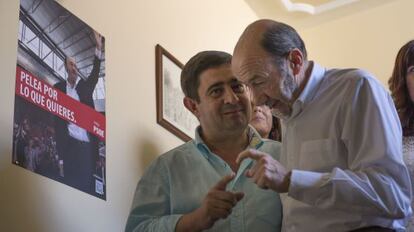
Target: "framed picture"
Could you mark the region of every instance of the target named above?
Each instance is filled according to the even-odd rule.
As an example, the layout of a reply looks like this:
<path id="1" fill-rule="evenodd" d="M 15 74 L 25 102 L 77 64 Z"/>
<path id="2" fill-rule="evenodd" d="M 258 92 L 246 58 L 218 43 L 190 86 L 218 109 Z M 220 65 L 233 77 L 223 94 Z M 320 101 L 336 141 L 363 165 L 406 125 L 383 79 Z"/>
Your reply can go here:
<path id="1" fill-rule="evenodd" d="M 157 114 L 157 123 L 184 141 L 188 141 L 194 138 L 195 129 L 199 124 L 198 120 L 190 111 L 186 109 L 183 103 L 184 94 L 181 89 L 180 79 L 181 71 L 183 67 L 183 64 L 161 46 L 156 44 L 156 80 Z"/>

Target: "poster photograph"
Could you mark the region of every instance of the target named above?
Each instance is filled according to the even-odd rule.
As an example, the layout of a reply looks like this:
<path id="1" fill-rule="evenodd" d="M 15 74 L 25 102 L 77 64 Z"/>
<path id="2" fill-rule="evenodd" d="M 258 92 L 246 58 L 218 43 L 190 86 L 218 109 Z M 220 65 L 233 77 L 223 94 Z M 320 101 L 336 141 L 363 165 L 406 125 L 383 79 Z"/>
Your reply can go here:
<path id="1" fill-rule="evenodd" d="M 12 163 L 33 172 L 62 183 L 106 201 L 106 165 L 105 138 L 106 134 L 105 103 L 105 40 L 103 36 L 53 0 L 20 0 L 17 56 L 13 136 L 13 144 Z"/>
<path id="2" fill-rule="evenodd" d="M 172 55 L 161 46 L 157 44 L 156 49 L 156 69 L 157 91 L 157 121 L 159 124 L 184 141 L 188 141 L 194 138 L 195 130 L 199 123 L 197 119 L 183 104 L 184 94 L 181 88 L 180 79 L 181 71 L 183 67 L 182 63 L 180 62 Z"/>

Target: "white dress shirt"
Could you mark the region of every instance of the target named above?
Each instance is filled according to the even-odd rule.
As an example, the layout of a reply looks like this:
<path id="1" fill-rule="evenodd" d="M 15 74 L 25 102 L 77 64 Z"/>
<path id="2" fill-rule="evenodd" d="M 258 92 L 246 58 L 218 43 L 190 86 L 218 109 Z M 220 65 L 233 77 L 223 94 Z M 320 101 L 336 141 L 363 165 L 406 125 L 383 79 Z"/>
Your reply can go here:
<path id="1" fill-rule="evenodd" d="M 80 127 L 75 124 L 69 122 L 68 125 L 68 130 L 69 134 L 71 137 L 80 141 L 87 142 L 89 142 L 89 138 L 86 130 Z M 77 86 L 80 80 L 78 76 L 75 84 L 72 88 L 71 86 L 67 81 L 66 86 L 66 94 L 72 98 L 78 101 L 80 101 L 79 96 L 76 90 L 76 86 Z"/>
<path id="2" fill-rule="evenodd" d="M 69 122 L 68 124 L 68 128 L 69 134 L 71 137 L 83 142 L 88 142 L 90 141 L 86 130 L 80 127 L 75 124 Z M 80 80 L 80 78 L 78 75 L 75 85 L 72 87 L 67 81 L 66 86 L 66 94 L 72 98 L 78 101 L 80 101 L 76 88 Z M 95 55 L 98 59 L 102 60 L 103 55 L 101 50 L 97 48 L 95 48 Z"/>
<path id="3" fill-rule="evenodd" d="M 336 69 L 326 70 L 314 62 L 310 79 L 298 99 L 294 102 L 292 115 L 282 122 L 283 139 L 281 162 L 288 170 L 292 170 L 291 181 L 288 193 L 282 195 L 283 211 L 283 230 L 315 232 L 332 231 L 345 231 L 372 226 L 380 226 L 404 231 L 406 219 L 411 213 L 410 201 L 411 197 L 411 186 L 408 171 L 402 160 L 402 134 L 398 116 L 390 96 L 380 83 L 370 74 L 361 70 L 353 69 L 340 70 Z"/>

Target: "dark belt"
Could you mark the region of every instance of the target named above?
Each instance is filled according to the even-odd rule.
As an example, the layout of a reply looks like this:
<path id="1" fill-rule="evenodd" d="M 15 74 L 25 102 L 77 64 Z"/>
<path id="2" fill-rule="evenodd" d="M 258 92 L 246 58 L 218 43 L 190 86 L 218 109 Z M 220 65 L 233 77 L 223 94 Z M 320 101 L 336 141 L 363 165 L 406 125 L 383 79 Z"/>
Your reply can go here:
<path id="1" fill-rule="evenodd" d="M 370 226 L 372 227 L 367 227 L 354 230 L 350 231 L 353 232 L 394 232 L 395 230 L 389 228 L 385 228 L 377 226 Z"/>

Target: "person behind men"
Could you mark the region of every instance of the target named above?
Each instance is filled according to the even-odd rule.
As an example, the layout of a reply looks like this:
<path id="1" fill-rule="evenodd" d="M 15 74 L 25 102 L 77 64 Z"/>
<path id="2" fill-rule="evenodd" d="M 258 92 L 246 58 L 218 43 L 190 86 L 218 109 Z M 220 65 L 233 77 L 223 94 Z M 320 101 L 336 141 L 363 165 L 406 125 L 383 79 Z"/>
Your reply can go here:
<path id="1" fill-rule="evenodd" d="M 396 111 L 391 98 L 388 93 L 372 75 L 364 71 L 356 69 L 326 69 L 307 59 L 307 52 L 303 41 L 294 29 L 286 24 L 270 20 L 258 20 L 247 27 L 240 38 L 234 50 L 232 65 L 233 73 L 252 90 L 256 105 L 267 104 L 282 120 L 282 150 L 280 163 L 264 152 L 253 150 L 242 152 L 238 158 L 239 162 L 249 158 L 259 161 L 245 174 L 260 187 L 273 190 L 282 194 L 283 215 L 283 231 L 348 231 L 352 230 L 375 231 L 404 230 L 405 221 L 410 214 L 411 185 L 407 169 L 402 160 L 401 141 L 401 129 Z"/>
<path id="2" fill-rule="evenodd" d="M 97 138 L 89 133 L 84 129 L 72 123 L 66 121 L 60 118 L 56 117 L 56 144 L 59 156 L 63 158 L 64 172 L 64 182 L 69 185 L 88 193 L 93 193 L 93 175 L 98 149 L 98 143 Z M 102 37 L 98 33 L 94 31 L 94 37 L 96 45 L 95 54 L 92 71 L 86 80 L 81 79 L 78 74 L 78 69 L 76 64 L 76 60 L 72 57 L 67 57 L 65 61 L 65 67 L 68 74 L 67 80 L 56 83 L 54 87 L 76 100 L 94 109 L 93 92 L 98 81 L 101 61 L 102 45 Z"/>
<path id="3" fill-rule="evenodd" d="M 195 139 L 175 148 L 156 159 L 148 168 L 138 183 L 125 231 L 256 231 L 279 231 L 281 226 L 281 206 L 278 194 L 272 191 L 260 189 L 243 175 L 244 171 L 253 165 L 253 160 L 247 159 L 241 164 L 236 164 L 236 156 L 246 148 L 252 148 L 273 154 L 273 158 L 278 159 L 280 143 L 268 140 L 264 141 L 248 124 L 250 120 L 252 109 L 249 90 L 235 78 L 231 71 L 231 55 L 227 53 L 218 51 L 205 51 L 197 54 L 189 60 L 182 70 L 181 79 L 181 86 L 185 95 L 183 102 L 186 108 L 192 112 L 200 122 L 200 126 L 195 130 Z"/>
<path id="4" fill-rule="evenodd" d="M 253 113 L 252 118 L 250 122 L 250 125 L 254 127 L 259 134 L 260 134 L 262 138 L 270 139 L 281 142 L 281 140 L 280 123 L 278 118 L 272 115 L 272 111 L 269 107 L 265 105 L 260 105 L 262 106 L 255 106 L 253 110 Z"/>
<path id="5" fill-rule="evenodd" d="M 404 45 L 399 51 L 396 58 L 393 72 L 388 82 L 391 93 L 402 125 L 403 137 L 403 159 L 409 171 L 411 179 L 414 177 L 414 40 L 411 40 Z M 414 217 L 411 217 L 408 223 L 407 231 L 414 231 Z M 414 208 L 414 201 L 411 201 L 411 207 Z M 412 182 L 411 188 L 414 190 L 414 182 Z"/>

